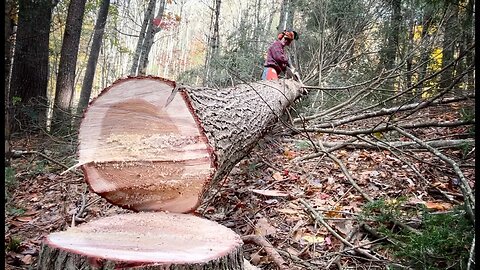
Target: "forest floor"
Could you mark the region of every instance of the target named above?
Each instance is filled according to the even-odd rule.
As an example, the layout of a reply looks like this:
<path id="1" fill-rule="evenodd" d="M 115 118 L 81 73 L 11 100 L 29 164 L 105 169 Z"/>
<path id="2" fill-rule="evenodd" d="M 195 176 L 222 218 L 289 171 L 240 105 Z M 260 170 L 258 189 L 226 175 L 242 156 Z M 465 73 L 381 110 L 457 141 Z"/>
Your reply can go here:
<path id="1" fill-rule="evenodd" d="M 362 192 L 375 200 L 383 199 L 388 203 L 394 203 L 402 197 L 402 207 L 413 207 L 422 205 L 430 212 L 448 211 L 463 201 L 462 193 L 455 182 L 456 176 L 450 167 L 427 151 L 414 151 L 408 161 L 425 177 L 423 179 L 402 160 L 385 150 L 344 148 L 331 153 L 343 163 L 360 190 L 356 189 L 338 164 L 325 155 L 300 161 L 299 158 L 314 153 L 303 135 L 287 136 L 278 131 L 266 137 L 233 169 L 220 188 L 212 192 L 212 196 L 197 209 L 197 214 L 231 228 L 241 236 L 256 235 L 272 245 L 287 264 L 286 269 L 321 269 L 338 264 L 344 269 L 384 269 L 395 260 L 387 249 L 377 245 L 381 243 L 360 227 L 363 208 L 367 202 Z M 35 269 L 43 237 L 50 233 L 99 218 L 129 211 L 109 204 L 104 199 L 89 191 L 79 171 L 69 171 L 62 174 L 75 158 L 75 144 L 63 142 L 56 138 L 45 137 L 27 137 L 13 140 L 13 150 L 26 152 L 12 159 L 12 166 L 15 170 L 15 183 L 10 183 L 5 206 L 5 269 Z M 245 258 L 261 269 L 278 269 L 277 261 L 273 261 L 265 246 L 247 242 L 244 246 Z M 475 179 L 475 154 L 461 149 L 444 149 L 444 153 L 456 160 L 473 188 Z M 444 134 L 466 134 L 466 127 L 446 128 L 428 128 L 428 133 L 415 135 L 424 138 L 439 138 Z M 337 234 L 378 259 L 367 258 L 349 248 L 317 219 L 312 218 L 315 212 Z M 438 112 L 432 109 L 431 114 L 425 113 L 425 118 L 458 119 L 457 110 Z M 345 141 L 345 136 L 318 134 L 311 138 L 328 142 Z"/>

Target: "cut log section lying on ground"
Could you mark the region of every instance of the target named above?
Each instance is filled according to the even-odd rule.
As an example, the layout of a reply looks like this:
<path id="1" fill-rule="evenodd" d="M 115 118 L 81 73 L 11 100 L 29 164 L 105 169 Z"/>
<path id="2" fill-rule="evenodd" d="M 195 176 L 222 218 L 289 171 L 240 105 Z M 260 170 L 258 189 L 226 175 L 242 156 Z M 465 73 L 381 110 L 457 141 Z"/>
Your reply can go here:
<path id="1" fill-rule="evenodd" d="M 105 90 L 90 104 L 84 115 L 79 132 L 79 159 L 86 181 L 94 192 L 107 199 L 110 203 L 137 211 L 166 211 L 184 213 L 192 211 L 198 206 L 209 187 L 216 184 L 227 175 L 234 165 L 244 157 L 291 103 L 301 96 L 302 91 L 300 83 L 291 80 L 265 81 L 221 89 L 181 87 L 176 87 L 175 83 L 158 77 L 131 77 L 116 82 Z M 170 103 L 166 104 L 169 97 L 174 97 Z"/>
<path id="2" fill-rule="evenodd" d="M 125 214 L 103 218 L 80 225 L 61 232 L 52 233 L 44 239 L 37 269 L 44 270 L 85 269 L 173 269 L 182 270 L 192 269 L 231 270 L 244 270 L 244 260 L 242 252 L 242 240 L 237 234 L 228 228 L 211 221 L 187 214 L 163 213 L 135 213 Z"/>

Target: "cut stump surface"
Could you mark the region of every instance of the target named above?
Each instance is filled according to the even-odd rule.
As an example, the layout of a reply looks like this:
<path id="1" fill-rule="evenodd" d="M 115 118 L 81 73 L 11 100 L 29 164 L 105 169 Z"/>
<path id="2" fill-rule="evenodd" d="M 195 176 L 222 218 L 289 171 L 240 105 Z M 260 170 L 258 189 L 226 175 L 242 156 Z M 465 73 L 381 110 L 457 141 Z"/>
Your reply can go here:
<path id="1" fill-rule="evenodd" d="M 103 218 L 60 232 L 53 233 L 47 236 L 43 244 L 38 265 L 40 269 L 121 269 L 139 267 L 134 269 L 243 269 L 242 241 L 239 235 L 223 225 L 202 218 L 187 214 L 163 213 L 132 213 Z"/>

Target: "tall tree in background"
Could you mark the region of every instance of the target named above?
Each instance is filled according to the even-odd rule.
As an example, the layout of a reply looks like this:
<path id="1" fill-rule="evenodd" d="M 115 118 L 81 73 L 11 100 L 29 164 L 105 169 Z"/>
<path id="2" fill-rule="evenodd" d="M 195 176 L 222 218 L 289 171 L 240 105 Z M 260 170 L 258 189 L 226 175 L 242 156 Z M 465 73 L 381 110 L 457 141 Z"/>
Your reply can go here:
<path id="1" fill-rule="evenodd" d="M 141 48 L 141 52 L 138 67 L 138 74 L 142 75 L 146 75 L 146 70 L 148 63 L 148 57 L 150 53 L 151 48 L 153 44 L 155 35 L 161 30 L 160 24 L 162 19 L 165 7 L 166 1 L 164 0 L 160 0 L 159 9 L 156 16 L 149 23 L 145 35 L 142 47 Z"/>
<path id="2" fill-rule="evenodd" d="M 418 80 L 422 81 L 427 75 L 427 64 L 432 53 L 433 49 L 431 45 L 431 40 L 433 39 L 430 34 L 435 26 L 436 20 L 434 15 L 435 13 L 435 6 L 431 4 L 427 3 L 424 8 L 422 14 L 421 22 L 420 26 L 421 26 L 420 36 L 417 38 L 420 44 L 420 65 L 418 75 Z M 418 91 L 415 91 L 415 95 L 419 98 L 418 93 L 422 92 L 425 85 L 423 82 L 418 85 Z"/>
<path id="3" fill-rule="evenodd" d="M 70 129 L 71 126 L 70 107 L 74 90 L 75 71 L 76 67 L 80 37 L 84 14 L 86 0 L 71 0 L 69 5 L 62 45 L 55 95 L 55 99 L 53 109 L 53 115 L 51 129 L 52 132 L 69 131 L 64 128 Z"/>
<path id="4" fill-rule="evenodd" d="M 141 54 L 144 41 L 147 27 L 149 25 L 152 23 L 156 0 L 150 0 L 146 11 L 144 15 L 144 18 L 137 42 L 136 48 L 133 56 L 132 65 L 130 71 L 130 75 L 133 76 L 137 75 L 138 70 L 139 66 L 139 61 Z"/>
<path id="5" fill-rule="evenodd" d="M 56 2 L 52 3 L 52 0 L 18 0 L 18 24 L 16 34 L 13 65 L 12 70 L 10 93 L 9 98 L 15 100 L 15 107 L 20 109 L 15 111 L 15 121 L 12 121 L 12 131 L 23 130 L 35 131 L 46 126 L 47 97 L 48 77 L 49 45 L 49 38 L 52 10 Z M 32 106 L 33 104 L 37 105 L 40 101 L 44 106 Z"/>
<path id="6" fill-rule="evenodd" d="M 212 14 L 210 28 L 210 35 L 208 39 L 208 45 L 205 60 L 204 84 L 208 84 L 211 67 L 212 58 L 218 57 L 219 37 L 219 25 L 221 5 L 221 0 L 214 0 L 214 8 L 212 8 Z"/>
<path id="7" fill-rule="evenodd" d="M 281 6 L 279 23 L 277 27 L 277 31 L 280 32 L 284 31 L 284 30 L 293 28 L 294 9 L 294 5 L 292 5 L 291 0 L 283 0 Z"/>
<path id="8" fill-rule="evenodd" d="M 390 70 L 394 68 L 395 62 L 396 57 L 399 44 L 399 38 L 401 25 L 402 21 L 401 8 L 401 0 L 390 0 L 389 4 L 389 8 L 391 13 L 389 24 L 386 31 L 386 43 L 383 52 L 383 59 L 382 63 L 385 70 Z"/>
<path id="9" fill-rule="evenodd" d="M 102 0 L 98 13 L 93 35 L 92 45 L 91 47 L 84 79 L 77 109 L 77 114 L 81 114 L 83 110 L 88 104 L 90 98 L 93 82 L 95 76 L 96 66 L 102 42 L 105 29 L 106 21 L 108 16 L 108 12 L 110 4 L 110 0 Z"/>
<path id="10" fill-rule="evenodd" d="M 395 61 L 397 57 L 397 54 L 399 46 L 399 38 L 401 27 L 402 22 L 401 5 L 401 0 L 390 0 L 388 4 L 388 8 L 391 14 L 389 20 L 388 25 L 385 30 L 386 40 L 383 46 L 381 57 L 381 66 L 382 72 L 392 72 L 396 65 Z M 388 90 L 395 90 L 395 78 L 385 80 L 381 87 Z M 388 92 L 383 92 L 380 96 L 386 97 Z"/>
<path id="11" fill-rule="evenodd" d="M 12 0 L 6 0 L 5 3 L 5 18 L 4 16 L 5 23 L 4 28 L 5 48 L 5 53 L 4 57 L 5 61 L 5 86 L 4 90 L 5 98 L 4 102 L 5 106 L 4 125 L 5 147 L 5 166 L 8 166 L 10 162 L 10 115 L 11 105 L 9 93 L 10 86 L 11 66 L 13 51 L 12 53 L 13 43 L 14 28 L 15 22 L 14 23 L 15 13 L 15 6 Z"/>
<path id="12" fill-rule="evenodd" d="M 475 29 L 473 21 L 474 7 L 474 0 L 468 0 L 465 7 L 463 7 L 462 18 L 462 23 L 461 28 L 462 34 L 461 41 L 459 45 L 460 54 L 466 54 L 465 61 L 460 62 L 458 66 L 458 74 L 460 74 L 467 68 L 474 65 L 474 55 L 472 50 L 467 52 L 468 48 L 474 44 L 474 31 Z M 467 73 L 467 81 L 469 85 L 474 85 L 474 78 L 473 73 Z"/>
<path id="13" fill-rule="evenodd" d="M 446 12 L 446 16 L 443 25 L 443 32 L 444 30 L 442 49 L 442 67 L 445 67 L 451 63 L 454 59 L 454 55 L 458 46 L 457 45 L 460 38 L 459 33 L 458 17 L 459 5 L 459 0 L 444 0 L 444 9 Z M 452 82 L 454 74 L 454 67 L 450 65 L 442 74 L 440 84 L 440 88 L 445 88 L 449 86 Z"/>

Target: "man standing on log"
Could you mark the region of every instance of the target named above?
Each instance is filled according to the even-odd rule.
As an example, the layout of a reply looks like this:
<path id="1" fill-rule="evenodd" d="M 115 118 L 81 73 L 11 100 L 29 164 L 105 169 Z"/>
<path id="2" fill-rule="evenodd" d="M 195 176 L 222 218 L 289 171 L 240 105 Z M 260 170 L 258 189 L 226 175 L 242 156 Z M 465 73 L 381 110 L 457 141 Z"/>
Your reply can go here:
<path id="1" fill-rule="evenodd" d="M 299 78 L 298 74 L 295 69 L 291 64 L 284 50 L 285 46 L 289 46 L 293 40 L 298 40 L 298 35 L 296 31 L 286 30 L 278 35 L 278 39 L 274 41 L 270 47 L 268 48 L 266 60 L 264 64 L 264 68 L 262 76 L 262 80 L 276 80 L 280 77 L 277 76 L 282 73 L 286 73 L 288 67 L 293 75 Z"/>

